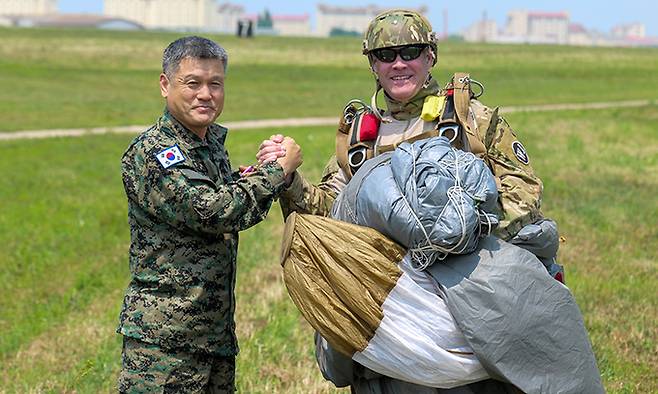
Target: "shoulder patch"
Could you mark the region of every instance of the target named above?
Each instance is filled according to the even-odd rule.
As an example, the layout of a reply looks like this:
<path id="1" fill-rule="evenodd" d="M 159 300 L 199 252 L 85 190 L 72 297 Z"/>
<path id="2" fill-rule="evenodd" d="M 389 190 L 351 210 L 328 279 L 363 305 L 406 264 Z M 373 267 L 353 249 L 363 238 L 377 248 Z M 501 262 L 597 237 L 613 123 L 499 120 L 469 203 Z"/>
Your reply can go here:
<path id="1" fill-rule="evenodd" d="M 516 157 L 521 163 L 525 164 L 529 164 L 529 157 L 523 145 L 518 141 L 514 141 L 512 144 L 512 148 L 514 153 Z"/>
<path id="2" fill-rule="evenodd" d="M 160 163 L 165 169 L 170 167 L 178 163 L 185 161 L 185 158 L 176 144 L 173 146 L 169 147 L 156 154 L 156 157 Z"/>

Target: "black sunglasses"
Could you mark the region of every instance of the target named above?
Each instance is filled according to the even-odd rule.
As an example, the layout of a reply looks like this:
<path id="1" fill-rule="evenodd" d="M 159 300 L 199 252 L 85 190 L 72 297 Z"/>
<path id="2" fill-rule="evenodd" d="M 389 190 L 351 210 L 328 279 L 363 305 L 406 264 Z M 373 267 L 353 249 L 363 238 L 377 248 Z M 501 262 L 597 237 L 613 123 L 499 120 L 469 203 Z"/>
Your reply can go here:
<path id="1" fill-rule="evenodd" d="M 398 54 L 402 60 L 407 61 L 413 60 L 419 57 L 422 52 L 428 45 L 410 45 L 396 48 L 382 48 L 373 50 L 372 53 L 377 59 L 383 62 L 388 63 L 394 62 Z"/>

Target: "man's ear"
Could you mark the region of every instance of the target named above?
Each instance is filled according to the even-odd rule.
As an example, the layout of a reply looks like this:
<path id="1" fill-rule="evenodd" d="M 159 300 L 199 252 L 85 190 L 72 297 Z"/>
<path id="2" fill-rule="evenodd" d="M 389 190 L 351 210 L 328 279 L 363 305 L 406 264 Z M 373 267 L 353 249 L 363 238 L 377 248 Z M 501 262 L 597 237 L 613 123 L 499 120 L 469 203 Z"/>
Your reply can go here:
<path id="1" fill-rule="evenodd" d="M 375 59 L 371 56 L 373 55 L 368 55 L 368 59 L 371 73 L 374 75 L 375 80 L 377 80 L 379 79 L 375 66 Z"/>
<path id="2" fill-rule="evenodd" d="M 168 95 L 168 91 L 170 87 L 170 82 L 167 77 L 164 73 L 161 73 L 159 83 L 162 97 L 166 98 Z"/>
<path id="3" fill-rule="evenodd" d="M 438 53 L 434 51 L 430 46 L 428 49 L 428 53 L 430 57 L 429 62 L 430 60 L 431 66 L 432 66 L 436 65 L 438 61 Z"/>

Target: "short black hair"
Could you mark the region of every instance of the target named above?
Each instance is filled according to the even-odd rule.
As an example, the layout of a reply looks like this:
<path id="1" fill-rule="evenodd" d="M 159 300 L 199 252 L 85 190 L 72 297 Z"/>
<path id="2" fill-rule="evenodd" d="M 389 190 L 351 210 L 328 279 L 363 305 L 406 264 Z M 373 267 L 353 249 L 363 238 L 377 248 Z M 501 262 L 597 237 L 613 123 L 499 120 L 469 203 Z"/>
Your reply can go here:
<path id="1" fill-rule="evenodd" d="M 225 49 L 215 42 L 206 38 L 195 36 L 188 36 L 177 39 L 173 42 L 164 50 L 162 64 L 162 71 L 168 78 L 172 78 L 178 70 L 181 61 L 186 58 L 205 59 L 216 59 L 221 61 L 225 72 L 228 64 L 228 54 Z"/>

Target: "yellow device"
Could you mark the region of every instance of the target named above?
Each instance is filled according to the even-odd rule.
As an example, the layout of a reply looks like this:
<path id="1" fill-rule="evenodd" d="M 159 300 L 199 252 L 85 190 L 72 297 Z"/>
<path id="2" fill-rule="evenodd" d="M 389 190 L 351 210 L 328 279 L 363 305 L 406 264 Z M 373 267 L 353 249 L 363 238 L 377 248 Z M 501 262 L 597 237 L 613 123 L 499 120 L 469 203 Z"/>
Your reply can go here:
<path id="1" fill-rule="evenodd" d="M 421 117 L 424 121 L 429 122 L 434 120 L 439 117 L 442 111 L 445 101 L 445 96 L 440 96 L 430 95 L 425 98 L 421 114 Z"/>

